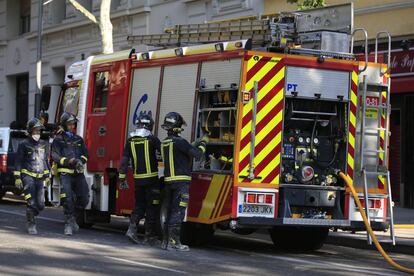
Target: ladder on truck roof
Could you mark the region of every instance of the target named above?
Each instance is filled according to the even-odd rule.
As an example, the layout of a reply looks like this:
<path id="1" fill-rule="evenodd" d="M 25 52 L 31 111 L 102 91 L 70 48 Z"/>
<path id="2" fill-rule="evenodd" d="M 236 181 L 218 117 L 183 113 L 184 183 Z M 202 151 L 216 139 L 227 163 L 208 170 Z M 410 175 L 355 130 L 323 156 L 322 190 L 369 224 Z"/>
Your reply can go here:
<path id="1" fill-rule="evenodd" d="M 255 46 L 261 46 L 271 41 L 270 17 L 263 19 L 251 19 L 251 18 L 235 20 L 224 21 L 196 24 L 176 25 L 165 33 L 161 34 L 137 35 L 128 36 L 127 40 L 133 43 L 159 47 L 178 46 L 202 43 L 237 40 L 252 39 Z"/>
<path id="2" fill-rule="evenodd" d="M 363 183 L 363 193 L 365 204 L 365 211 L 369 222 L 374 219 L 369 213 L 370 206 L 369 201 L 370 195 L 368 187 L 368 177 L 374 178 L 386 183 L 386 191 L 387 207 L 384 206 L 387 210 L 386 222 L 390 225 L 390 238 L 380 242 L 389 242 L 395 245 L 394 219 L 393 216 L 393 204 L 391 190 L 390 174 L 388 166 L 388 142 L 390 133 L 389 130 L 389 116 L 391 111 L 390 98 L 390 82 L 389 78 L 386 84 L 381 81 L 382 77 L 390 72 L 391 42 L 391 37 L 389 33 L 385 31 L 377 32 L 375 43 L 375 63 L 378 63 L 378 40 L 381 35 L 385 34 L 388 40 L 387 59 L 387 68 L 384 73 L 381 66 L 378 70 L 374 70 L 375 78 L 369 78 L 372 72 L 367 73 L 362 75 L 362 81 L 358 88 L 361 93 L 360 110 L 361 114 L 360 137 L 360 168 L 359 168 Z M 357 31 L 362 31 L 365 36 L 365 66 L 359 73 L 363 73 L 367 70 L 368 64 L 368 52 L 367 34 L 365 29 L 354 29 L 353 36 Z M 369 148 L 367 137 L 373 137 L 375 142 L 374 149 Z M 367 238 L 368 244 L 372 245 L 372 240 L 367 230 Z M 377 114 L 373 117 L 369 114 Z"/>

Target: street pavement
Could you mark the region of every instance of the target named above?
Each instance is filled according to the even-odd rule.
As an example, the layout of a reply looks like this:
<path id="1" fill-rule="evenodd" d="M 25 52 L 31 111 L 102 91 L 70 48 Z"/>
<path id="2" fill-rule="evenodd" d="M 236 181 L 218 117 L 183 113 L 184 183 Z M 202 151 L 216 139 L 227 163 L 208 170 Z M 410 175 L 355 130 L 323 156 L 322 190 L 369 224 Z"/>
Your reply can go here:
<path id="1" fill-rule="evenodd" d="M 124 233 L 128 225 L 128 220 L 124 218 L 114 217 L 112 224 L 95 226 L 90 229 L 81 229 L 79 233 L 71 237 L 63 236 L 62 208 L 49 207 L 44 210 L 38 220 L 39 236 L 28 236 L 25 231 L 25 206 L 23 202 L 5 200 L 0 203 L 0 275 L 142 275 L 173 275 L 177 274 L 202 275 L 299 275 L 305 274 L 310 275 L 404 275 L 392 269 L 376 251 L 326 244 L 322 249 L 314 252 L 294 253 L 278 251 L 273 245 L 268 236 L 260 233 L 249 236 L 241 236 L 227 232 L 217 232 L 213 240 L 207 245 L 191 248 L 190 252 L 183 253 L 171 252 L 145 246 L 134 245 L 125 238 Z M 409 267 L 414 267 L 414 251 L 413 254 L 392 253 L 392 257 L 398 262 Z"/>

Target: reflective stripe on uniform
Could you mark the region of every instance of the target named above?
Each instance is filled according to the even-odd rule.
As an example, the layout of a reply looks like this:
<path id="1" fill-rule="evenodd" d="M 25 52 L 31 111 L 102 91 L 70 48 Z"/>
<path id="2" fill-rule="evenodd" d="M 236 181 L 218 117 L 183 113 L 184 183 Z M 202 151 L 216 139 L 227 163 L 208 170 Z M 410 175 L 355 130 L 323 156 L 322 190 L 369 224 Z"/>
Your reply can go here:
<path id="1" fill-rule="evenodd" d="M 64 163 L 67 158 L 65 157 L 64 157 L 60 159 L 59 163 L 62 165 L 64 165 Z"/>
<path id="2" fill-rule="evenodd" d="M 133 158 L 134 170 L 134 174 L 136 174 L 137 158 L 135 147 L 135 144 L 139 144 L 143 142 L 137 142 L 131 141 L 130 145 Z"/>
<path id="3" fill-rule="evenodd" d="M 181 201 L 179 204 L 180 207 L 187 207 L 188 205 L 188 203 L 186 202 Z"/>
<path id="4" fill-rule="evenodd" d="M 173 155 L 173 144 L 171 141 L 168 146 L 169 146 L 169 162 L 170 172 L 171 178 L 175 176 L 174 162 Z M 167 177 L 166 178 L 167 180 Z"/>
<path id="5" fill-rule="evenodd" d="M 86 161 L 87 163 L 88 159 L 86 156 L 82 155 L 81 158 L 84 159 L 85 163 Z"/>
<path id="6" fill-rule="evenodd" d="M 120 173 L 119 176 L 119 178 L 124 179 L 126 178 L 126 174 L 124 174 Z"/>
<path id="7" fill-rule="evenodd" d="M 66 193 L 61 193 L 60 196 L 61 199 L 66 197 Z"/>
<path id="8" fill-rule="evenodd" d="M 48 170 L 46 170 L 42 173 L 45 175 L 50 173 L 50 171 Z"/>
<path id="9" fill-rule="evenodd" d="M 60 173 L 66 173 L 73 174 L 74 172 L 74 170 L 73 169 L 63 168 L 58 168 L 57 172 L 58 171 Z"/>
<path id="10" fill-rule="evenodd" d="M 21 174 L 21 172 L 19 171 L 14 171 L 13 174 L 15 176 L 20 176 Z"/>
<path id="11" fill-rule="evenodd" d="M 166 182 L 177 181 L 183 180 L 184 181 L 191 181 L 191 176 L 183 175 L 181 176 L 177 176 L 165 177 L 164 181 Z"/>
<path id="12" fill-rule="evenodd" d="M 145 140 L 144 145 L 145 165 L 146 163 L 146 173 L 149 174 L 151 173 L 150 159 L 149 156 L 149 145 L 148 140 Z"/>
<path id="13" fill-rule="evenodd" d="M 31 194 L 27 194 L 24 196 L 25 200 L 31 199 L 30 198 L 32 197 Z"/>
<path id="14" fill-rule="evenodd" d="M 30 176 L 36 178 L 42 178 L 47 174 L 45 173 L 37 173 L 31 172 L 25 169 L 22 169 L 21 172 L 22 173 Z"/>
<path id="15" fill-rule="evenodd" d="M 149 178 L 153 177 L 158 176 L 158 172 L 153 172 L 155 173 L 139 174 L 134 174 L 134 179 L 138 179 Z"/>
<path id="16" fill-rule="evenodd" d="M 206 150 L 205 146 L 201 145 L 198 146 L 200 150 L 204 153 L 206 152 Z"/>
<path id="17" fill-rule="evenodd" d="M 153 200 L 152 203 L 154 205 L 159 205 L 160 204 L 160 200 Z"/>

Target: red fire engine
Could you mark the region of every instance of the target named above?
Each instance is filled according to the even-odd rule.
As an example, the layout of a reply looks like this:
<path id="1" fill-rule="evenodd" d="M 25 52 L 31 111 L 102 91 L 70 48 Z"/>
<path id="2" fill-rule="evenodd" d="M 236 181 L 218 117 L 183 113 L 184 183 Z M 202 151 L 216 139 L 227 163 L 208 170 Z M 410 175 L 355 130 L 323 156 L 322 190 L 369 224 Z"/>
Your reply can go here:
<path id="1" fill-rule="evenodd" d="M 361 217 L 349 192 L 336 172 L 342 171 L 351 177 L 364 204 L 374 229 L 383 230 L 392 225 L 392 212 L 388 162 L 389 79 L 386 64 L 357 61 L 351 51 L 354 34 L 362 30 L 352 28 L 352 5 L 342 5 L 302 13 L 284 14 L 275 19 L 248 21 L 242 24 L 268 26 L 272 40 L 265 50 L 253 40 L 235 40 L 143 52 L 127 51 L 92 57 L 75 63 L 68 69 L 65 86 L 58 99 L 56 114 L 66 111 L 74 112 L 79 118 L 77 133 L 85 138 L 90 155 L 86 173 L 91 192 L 91 200 L 82 222 L 85 227 L 95 222 L 109 222 L 111 214 L 128 216 L 134 207 L 133 185 L 127 190 L 118 190 L 117 175 L 124 144 L 130 132 L 134 130 L 134 118 L 141 112 L 151 113 L 155 121 L 155 133 L 161 140 L 167 135 L 160 127 L 164 115 L 171 111 L 178 111 L 189 125 L 181 135 L 192 141 L 208 132 L 210 139 L 205 156 L 200 160 L 194 160 L 189 204 L 186 217 L 186 233 L 194 239 L 208 238 L 216 228 L 228 229 L 241 234 L 251 233 L 260 228 L 268 228 L 275 244 L 281 247 L 319 248 L 327 236 L 329 228 L 357 230 L 364 229 Z M 59 181 L 55 178 L 50 193 L 52 201 L 58 203 Z M 133 39 L 151 39 L 148 35 Z M 131 173 L 127 180 L 133 181 Z"/>

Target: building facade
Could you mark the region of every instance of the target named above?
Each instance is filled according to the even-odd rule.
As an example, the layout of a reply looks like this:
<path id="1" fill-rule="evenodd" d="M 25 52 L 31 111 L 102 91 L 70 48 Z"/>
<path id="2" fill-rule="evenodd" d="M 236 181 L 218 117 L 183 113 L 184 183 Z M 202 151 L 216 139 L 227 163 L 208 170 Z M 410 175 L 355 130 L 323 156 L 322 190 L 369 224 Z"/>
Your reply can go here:
<path id="1" fill-rule="evenodd" d="M 37 44 L 38 0 L 0 0 L 0 126 L 8 126 L 13 122 L 23 125 L 34 112 L 34 95 L 36 91 L 36 60 Z M 127 36 L 131 35 L 161 33 L 167 28 L 179 24 L 199 23 L 243 16 L 249 16 L 263 13 L 263 0 L 254 0 L 111 0 L 111 19 L 113 26 L 113 33 L 114 51 L 144 47 L 139 45 L 130 45 L 127 40 Z M 100 31 L 98 26 L 87 19 L 66 0 L 43 1 L 43 31 L 42 84 L 59 84 L 63 82 L 66 68 L 73 62 L 101 53 Z M 100 0 L 78 0 L 78 2 L 99 18 Z M 57 85 L 52 88 L 59 89 Z"/>

